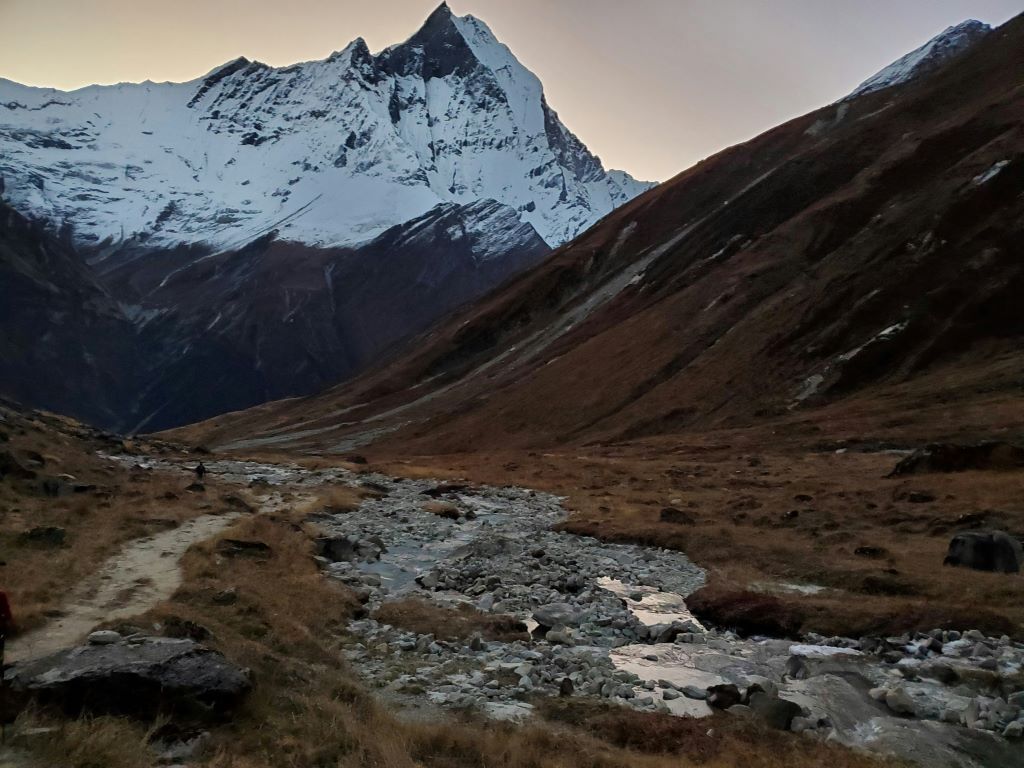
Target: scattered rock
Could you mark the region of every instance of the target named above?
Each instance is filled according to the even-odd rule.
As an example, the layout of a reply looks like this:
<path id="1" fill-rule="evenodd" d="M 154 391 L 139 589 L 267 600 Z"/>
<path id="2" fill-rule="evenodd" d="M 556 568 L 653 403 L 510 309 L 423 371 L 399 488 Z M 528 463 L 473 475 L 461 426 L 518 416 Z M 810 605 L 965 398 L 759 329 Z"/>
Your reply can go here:
<path id="1" fill-rule="evenodd" d="M 944 565 L 967 567 L 975 570 L 1008 573 L 1019 573 L 1024 562 L 1024 554 L 1020 541 L 1004 532 L 998 531 L 968 531 L 955 534 L 950 543 Z"/>
<path id="2" fill-rule="evenodd" d="M 672 524 L 692 526 L 696 524 L 696 518 L 689 512 L 672 507 L 662 508 L 659 521 Z"/>
<path id="3" fill-rule="evenodd" d="M 570 646 L 575 645 L 575 640 L 570 630 L 564 626 L 560 626 L 552 629 L 547 632 L 544 637 L 547 642 L 554 644 Z"/>
<path id="4" fill-rule="evenodd" d="M 217 553 L 226 557 L 249 557 L 257 559 L 268 559 L 271 555 L 271 547 L 264 542 L 252 540 L 222 539 L 217 542 L 216 549 Z"/>
<path id="5" fill-rule="evenodd" d="M 434 500 L 434 501 L 425 502 L 423 506 L 424 511 L 449 520 L 458 520 L 461 515 L 459 508 L 452 503 Z"/>
<path id="6" fill-rule="evenodd" d="M 914 716 L 917 711 L 917 707 L 912 697 L 902 688 L 887 690 L 884 700 L 889 709 L 898 714 L 909 715 Z"/>
<path id="7" fill-rule="evenodd" d="M 718 709 L 731 709 L 733 706 L 740 705 L 742 701 L 742 696 L 738 687 L 734 684 L 720 684 L 707 688 L 707 700 L 710 705 Z"/>
<path id="8" fill-rule="evenodd" d="M 229 588 L 218 592 L 213 596 L 212 600 L 215 604 L 224 606 L 236 604 L 238 600 L 238 594 L 236 588 Z"/>
<path id="9" fill-rule="evenodd" d="M 758 692 L 751 695 L 748 704 L 752 712 L 760 718 L 770 727 L 777 730 L 789 730 L 794 719 L 802 714 L 802 708 L 796 703 L 772 696 L 767 693 Z"/>
<path id="10" fill-rule="evenodd" d="M 15 664 L 6 671 L 4 681 L 14 691 L 29 695 L 42 705 L 58 707 L 74 716 L 82 713 L 127 715 L 149 720 L 164 715 L 203 720 L 219 720 L 228 715 L 241 701 L 251 686 L 247 674 L 229 662 L 220 654 L 189 640 L 150 637 L 113 643 L 84 645 L 36 660 Z"/>
<path id="11" fill-rule="evenodd" d="M 533 618 L 540 626 L 551 628 L 562 626 L 578 626 L 582 618 L 581 612 L 573 605 L 563 602 L 552 603 L 538 607 L 533 611 Z"/>
<path id="12" fill-rule="evenodd" d="M 679 690 L 686 698 L 697 700 L 705 700 L 708 698 L 709 694 L 707 690 L 691 685 L 687 685 L 680 688 Z"/>
<path id="13" fill-rule="evenodd" d="M 469 490 L 469 486 L 465 484 L 451 483 L 442 483 L 422 491 L 421 494 L 434 498 L 438 498 L 445 495 L 452 494 L 462 493 Z"/>
<path id="14" fill-rule="evenodd" d="M 999 470 L 1012 469 L 1024 466 L 1024 447 L 1005 442 L 991 441 L 971 445 L 953 444 L 932 444 L 917 450 L 897 463 L 889 477 L 927 473 L 947 473 L 971 470 Z"/>
<path id="15" fill-rule="evenodd" d="M 20 545 L 47 548 L 58 548 L 64 546 L 66 539 L 66 532 L 63 528 L 51 526 L 42 526 L 33 528 L 18 535 L 17 541 Z"/>
<path id="16" fill-rule="evenodd" d="M 221 497 L 222 502 L 229 506 L 246 513 L 252 513 L 255 511 L 251 504 L 236 494 L 229 494 Z"/>
<path id="17" fill-rule="evenodd" d="M 107 645 L 117 643 L 122 640 L 121 634 L 115 631 L 109 630 L 100 630 L 92 632 L 88 635 L 87 642 L 92 645 Z"/>
<path id="18" fill-rule="evenodd" d="M 858 556 L 876 559 L 884 557 L 888 554 L 888 550 L 883 547 L 870 545 L 858 546 L 854 551 L 854 554 Z"/>
<path id="19" fill-rule="evenodd" d="M 4 450 L 0 452 L 0 480 L 9 477 L 22 480 L 32 480 L 36 478 L 36 472 L 26 467 L 8 450 Z"/>
<path id="20" fill-rule="evenodd" d="M 807 661 L 806 657 L 799 655 L 793 655 L 786 661 L 785 674 L 789 679 L 798 680 L 806 679 L 808 675 Z"/>
<path id="21" fill-rule="evenodd" d="M 314 542 L 316 554 L 332 562 L 351 562 L 357 558 L 356 545 L 348 536 L 338 536 L 336 537 L 318 537 Z"/>

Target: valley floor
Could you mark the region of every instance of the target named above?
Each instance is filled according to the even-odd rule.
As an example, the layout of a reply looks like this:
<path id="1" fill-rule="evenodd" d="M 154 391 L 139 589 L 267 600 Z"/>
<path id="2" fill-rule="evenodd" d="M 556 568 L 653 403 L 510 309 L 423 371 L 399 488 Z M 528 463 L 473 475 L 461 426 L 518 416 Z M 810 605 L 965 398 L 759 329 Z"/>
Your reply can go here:
<path id="1" fill-rule="evenodd" d="M 707 491 L 734 483 L 764 490 L 749 478 L 704 473 L 718 462 L 677 454 L 664 466 L 647 456 L 645 475 L 625 456 L 531 456 L 534 486 L 553 488 L 556 471 L 577 489 L 567 504 L 576 510 L 567 518 L 558 497 L 510 486 L 513 460 L 461 467 L 476 480 L 490 473 L 509 473 L 491 486 L 439 484 L 426 466 L 395 465 L 394 472 L 325 460 L 269 463 L 211 458 L 207 463 L 220 498 L 233 489 L 250 509 L 223 511 L 214 536 L 182 553 L 167 541 L 156 548 L 181 565 L 174 595 L 155 594 L 134 618 L 112 613 L 104 624 L 127 636 L 177 627 L 251 670 L 257 686 L 239 712 L 196 742 L 196 734 L 178 733 L 174 748 L 194 744 L 193 762 L 210 765 L 646 766 L 677 765 L 872 765 L 876 759 L 829 742 L 838 741 L 939 766 L 1013 765 L 1013 747 L 982 729 L 942 723 L 945 711 L 965 710 L 991 684 L 979 662 L 952 645 L 947 661 L 959 670 L 956 690 L 923 672 L 912 686 L 892 667 L 837 641 L 799 652 L 810 657 L 804 674 L 788 674 L 793 641 L 751 642 L 695 623 L 681 598 L 703 583 L 704 574 L 679 552 L 700 539 L 661 541 L 634 528 L 593 538 L 586 525 L 603 522 L 601 507 L 635 505 L 623 521 L 639 525 L 654 503 L 636 487 L 657 488 L 656 476 L 702 478 Z M 144 766 L 155 760 L 153 734 L 131 721 L 114 718 L 67 721 L 36 711 L 22 716 L 17 728 L 18 742 L 35 758 L 71 765 Z M 767 729 L 761 720 L 709 708 L 703 689 L 715 684 L 746 686 L 755 682 L 805 706 L 799 729 L 819 732 L 800 736 Z M 188 486 L 190 459 L 159 455 L 121 457 L 117 462 L 174 486 Z M 987 639 L 1008 676 L 1020 671 L 1022 650 L 1006 640 Z M 901 692 L 920 704 L 911 719 L 885 701 L 886 691 Z M 764 586 L 764 593 L 792 590 L 807 571 L 793 571 Z M 746 467 L 781 472 L 777 457 L 743 455 Z M 548 612 L 553 631 L 526 634 Z M 802 494 L 827 498 L 820 486 L 799 485 Z M 117 564 L 140 544 L 131 543 L 111 560 Z M 670 526 L 702 531 L 677 519 Z M 748 500 L 740 512 L 761 509 Z M 714 550 L 694 546 L 698 558 Z M 694 508 L 670 498 L 680 511 Z"/>
<path id="2" fill-rule="evenodd" d="M 750 630 L 795 636 L 807 632 L 854 637 L 947 627 L 974 628 L 1024 639 L 1024 578 L 942 566 L 951 534 L 976 527 L 1024 532 L 1023 470 L 979 471 L 887 477 L 917 443 L 881 441 L 866 443 L 766 435 L 739 430 L 610 446 L 591 446 L 539 452 L 489 453 L 405 458 L 382 455 L 374 465 L 385 471 L 412 476 L 466 478 L 495 485 L 520 484 L 565 496 L 570 514 L 560 529 L 608 541 L 637 543 L 683 551 L 708 572 L 708 586 L 696 595 L 695 606 L 728 627 L 745 622 Z"/>

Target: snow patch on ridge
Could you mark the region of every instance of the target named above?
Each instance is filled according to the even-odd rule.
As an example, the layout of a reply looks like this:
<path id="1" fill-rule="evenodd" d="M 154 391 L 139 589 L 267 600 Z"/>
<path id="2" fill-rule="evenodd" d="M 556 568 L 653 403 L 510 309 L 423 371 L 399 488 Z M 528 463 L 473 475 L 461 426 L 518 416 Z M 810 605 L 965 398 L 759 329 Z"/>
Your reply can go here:
<path id="1" fill-rule="evenodd" d="M 911 80 L 936 68 L 950 58 L 964 51 L 993 30 L 990 26 L 976 20 L 967 20 L 957 25 L 949 27 L 919 48 L 907 54 L 883 69 L 857 87 L 847 98 L 851 98 L 891 87 Z"/>

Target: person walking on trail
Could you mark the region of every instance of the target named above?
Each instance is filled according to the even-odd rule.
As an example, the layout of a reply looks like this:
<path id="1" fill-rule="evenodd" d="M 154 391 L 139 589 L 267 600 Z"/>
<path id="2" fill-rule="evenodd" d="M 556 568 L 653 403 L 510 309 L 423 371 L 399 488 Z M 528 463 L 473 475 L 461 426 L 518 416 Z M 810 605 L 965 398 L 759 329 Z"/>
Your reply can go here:
<path id="1" fill-rule="evenodd" d="M 199 462 L 194 471 L 198 480 L 198 481 L 202 482 L 204 478 L 207 471 L 203 463 Z"/>
<path id="2" fill-rule="evenodd" d="M 0 589 L 0 678 L 2 678 L 2 671 L 4 667 L 5 645 L 7 635 L 13 632 L 15 626 L 9 600 L 6 592 Z"/>

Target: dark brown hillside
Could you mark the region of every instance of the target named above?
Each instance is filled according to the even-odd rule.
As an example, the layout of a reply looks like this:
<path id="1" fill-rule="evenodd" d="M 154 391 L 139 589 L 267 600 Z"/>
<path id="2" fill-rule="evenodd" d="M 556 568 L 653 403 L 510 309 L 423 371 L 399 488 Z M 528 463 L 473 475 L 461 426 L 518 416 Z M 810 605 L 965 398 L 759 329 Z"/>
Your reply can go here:
<path id="1" fill-rule="evenodd" d="M 943 400 L 961 402 L 1019 392 L 1024 362 L 1018 352 L 1024 325 L 1017 307 L 1024 285 L 1020 246 L 1024 215 L 1024 21 L 1016 19 L 927 79 L 826 107 L 715 156 L 623 207 L 538 267 L 410 345 L 390 366 L 317 397 L 268 406 L 209 422 L 190 433 L 219 444 L 264 437 L 270 444 L 327 449 L 355 446 L 388 431 L 388 443 L 412 451 L 444 452 L 616 441 L 690 430 L 755 425 L 856 398 L 879 397 L 949 373 Z M 911 421 L 937 403 L 925 401 L 903 414 L 909 398 L 881 401 Z"/>

